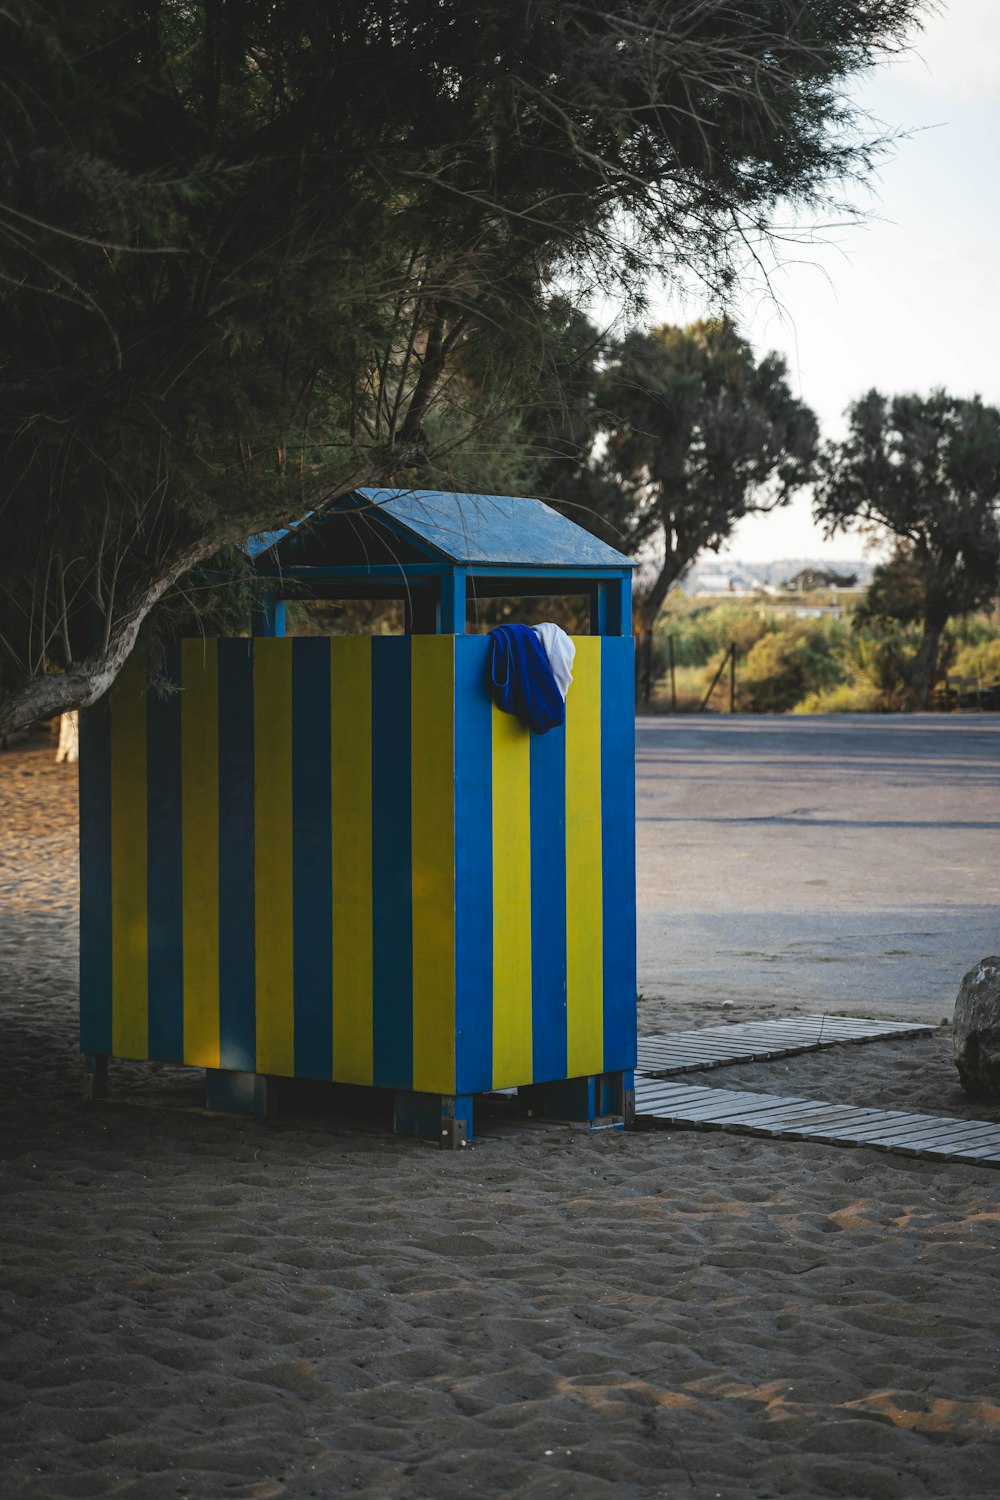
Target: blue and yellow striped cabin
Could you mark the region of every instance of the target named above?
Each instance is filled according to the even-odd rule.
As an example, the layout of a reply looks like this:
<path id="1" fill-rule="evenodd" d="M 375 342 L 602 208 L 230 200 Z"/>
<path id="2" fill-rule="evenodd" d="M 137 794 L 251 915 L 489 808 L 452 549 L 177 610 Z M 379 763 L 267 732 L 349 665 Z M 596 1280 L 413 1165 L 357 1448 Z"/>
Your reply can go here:
<path id="1" fill-rule="evenodd" d="M 415 635 L 399 637 L 183 640 L 169 665 L 179 691 L 157 695 L 129 668 L 108 700 L 84 714 L 81 772 L 82 1048 L 86 1053 L 454 1095 L 632 1069 L 636 1058 L 632 643 L 628 636 L 579 637 L 565 727 L 537 737 L 494 708 L 486 687 L 487 640 L 483 636 Z"/>

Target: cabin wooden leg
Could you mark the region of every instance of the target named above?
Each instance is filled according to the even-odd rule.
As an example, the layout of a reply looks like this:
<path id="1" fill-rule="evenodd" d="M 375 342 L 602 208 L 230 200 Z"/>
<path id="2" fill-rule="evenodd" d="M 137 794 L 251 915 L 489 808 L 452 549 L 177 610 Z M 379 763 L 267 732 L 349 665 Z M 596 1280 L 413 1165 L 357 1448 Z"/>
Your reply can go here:
<path id="1" fill-rule="evenodd" d="M 85 1054 L 82 1084 L 82 1096 L 85 1101 L 94 1101 L 108 1098 L 109 1082 L 109 1059 L 107 1055 L 95 1054 Z"/>
<path id="2" fill-rule="evenodd" d="M 275 1120 L 279 1113 L 281 1080 L 276 1076 L 254 1074 L 253 1113 L 254 1117 L 259 1123 Z"/>
<path id="3" fill-rule="evenodd" d="M 259 1121 L 273 1120 L 278 1112 L 279 1078 L 250 1072 L 224 1069 L 205 1069 L 205 1091 L 206 1105 L 209 1109 L 252 1116 Z"/>
<path id="4" fill-rule="evenodd" d="M 395 1133 L 436 1143 L 443 1149 L 461 1149 L 473 1136 L 473 1107 L 472 1096 L 451 1096 L 412 1091 L 396 1090 L 393 1095 L 393 1117 Z"/>

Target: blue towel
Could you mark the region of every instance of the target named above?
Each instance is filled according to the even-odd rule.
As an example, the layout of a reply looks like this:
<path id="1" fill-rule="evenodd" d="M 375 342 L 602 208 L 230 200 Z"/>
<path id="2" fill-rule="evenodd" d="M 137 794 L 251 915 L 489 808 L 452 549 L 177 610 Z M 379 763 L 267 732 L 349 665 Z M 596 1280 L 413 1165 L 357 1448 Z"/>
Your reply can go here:
<path id="1" fill-rule="evenodd" d="M 490 631 L 489 683 L 494 700 L 501 710 L 515 715 L 535 733 L 542 734 L 565 722 L 565 703 L 555 679 L 544 648 L 534 631 L 525 625 L 503 625 Z"/>

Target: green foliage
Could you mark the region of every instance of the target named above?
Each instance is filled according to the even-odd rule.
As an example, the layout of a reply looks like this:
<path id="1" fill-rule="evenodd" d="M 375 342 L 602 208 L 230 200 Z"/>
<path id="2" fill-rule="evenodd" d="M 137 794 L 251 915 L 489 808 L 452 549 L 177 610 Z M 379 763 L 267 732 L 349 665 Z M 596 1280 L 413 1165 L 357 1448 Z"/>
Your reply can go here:
<path id="1" fill-rule="evenodd" d="M 975 644 L 965 645 L 958 650 L 952 663 L 952 668 L 957 675 L 974 678 L 980 687 L 1000 685 L 1000 638 L 995 637 Z"/>
<path id="2" fill-rule="evenodd" d="M 513 427 L 507 464 L 457 460 L 463 441 L 525 409 L 535 388 L 561 369 L 579 341 L 572 309 L 553 310 L 553 296 L 600 286 L 636 303 L 650 275 L 698 275 L 724 297 L 747 250 L 791 204 L 813 208 L 836 201 L 845 180 L 866 173 L 876 152 L 849 99 L 854 76 L 903 42 L 924 0 L 842 0 L 835 6 L 780 0 L 743 8 L 718 0 L 478 4 L 441 0 L 333 5 L 324 0 L 9 1 L 0 15 L 0 517 L 5 542 L 0 593 L 0 727 L 93 700 L 112 680 L 151 610 L 213 629 L 235 609 L 221 582 L 180 584 L 243 535 L 328 504 L 357 484 L 482 473 L 489 487 L 519 470 L 521 439 Z M 748 390 L 781 385 L 781 372 L 754 366 L 738 376 Z M 538 461 L 539 430 L 523 427 L 530 463 Z"/>
<path id="3" fill-rule="evenodd" d="M 671 708 L 666 637 L 673 639 L 676 701 L 681 712 L 697 709 L 731 642 L 737 645 L 737 709 L 751 712 L 894 712 L 909 706 L 908 671 L 921 634 L 920 621 L 904 624 L 884 614 L 875 615 L 862 603 L 845 611 L 843 617 L 795 618 L 789 611 L 739 600 L 714 602 L 674 601 L 657 635 L 656 680 L 651 704 L 655 712 Z M 977 613 L 958 617 L 942 636 L 939 655 L 942 682 L 944 670 L 975 680 L 981 688 L 1000 684 L 1000 615 Z M 724 708 L 729 700 L 727 674 L 713 696 L 711 708 Z"/>
<path id="4" fill-rule="evenodd" d="M 632 551 L 652 542 L 664 560 L 643 604 L 644 628 L 650 629 L 671 585 L 704 548 L 719 549 L 741 516 L 783 504 L 810 476 L 819 436 L 815 416 L 789 390 L 784 362 L 774 353 L 757 360 L 749 343 L 725 320 L 708 320 L 685 327 L 662 326 L 647 334 L 631 334 L 611 357 L 597 393 L 605 439 L 603 468 L 614 482 L 621 514 L 617 519 Z"/>
<path id="5" fill-rule="evenodd" d="M 685 328 L 662 326 L 647 334 L 632 334 L 611 353 L 597 391 L 603 447 L 596 467 L 607 483 L 598 503 L 626 551 L 651 553 L 661 559 L 657 576 L 636 594 L 640 699 L 648 702 L 656 667 L 653 628 L 672 584 L 703 549 L 719 549 L 741 516 L 783 505 L 810 475 L 819 435 L 814 415 L 790 393 L 782 359 L 771 353 L 758 362 L 750 345 L 726 319 L 701 321 Z"/>
<path id="6" fill-rule="evenodd" d="M 765 635 L 778 629 L 778 622 L 773 612 L 761 605 L 697 603 L 693 607 L 669 609 L 657 633 L 658 660 L 665 658 L 665 636 L 673 637 L 675 663 L 685 666 L 705 666 L 731 644 L 736 644 L 738 656 L 742 659 L 756 642 Z"/>
<path id="7" fill-rule="evenodd" d="M 859 689 L 871 690 L 879 695 L 882 709 L 893 710 L 904 707 L 907 700 L 907 670 L 919 640 L 918 628 L 884 619 L 868 623 L 856 613 L 851 626 L 850 659 L 847 663 L 848 680 Z"/>
<path id="8" fill-rule="evenodd" d="M 899 542 L 896 546 L 890 558 L 876 566 L 869 588 L 854 613 L 857 623 L 895 621 L 904 625 L 920 621 L 923 617 L 926 599 L 925 575 L 909 543 Z"/>
<path id="9" fill-rule="evenodd" d="M 909 666 L 910 694 L 915 706 L 924 706 L 936 675 L 941 638 L 950 617 L 980 608 L 997 590 L 1000 567 L 1000 411 L 975 399 L 963 401 L 936 390 L 930 397 L 898 396 L 889 401 L 874 389 L 851 407 L 849 437 L 826 446 L 816 496 L 816 514 L 832 532 L 859 520 L 898 539 L 896 554 L 877 571 L 867 607 L 869 617 L 922 622 L 922 638 Z"/>
<path id="10" fill-rule="evenodd" d="M 957 648 L 970 645 L 978 645 L 995 639 L 1000 625 L 1000 615 L 994 610 L 993 614 L 979 613 L 968 614 L 958 617 L 950 623 L 949 631 Z"/>
<path id="11" fill-rule="evenodd" d="M 782 712 L 792 710 L 806 695 L 820 692 L 841 683 L 843 675 L 841 639 L 831 628 L 818 627 L 812 622 L 793 622 L 780 632 L 765 635 L 751 649 L 738 675 L 738 707 L 751 712 Z"/>
<path id="12" fill-rule="evenodd" d="M 841 683 L 832 687 L 809 693 L 793 707 L 793 712 L 804 714 L 848 713 L 869 713 L 883 711 L 885 706 L 883 696 L 877 687 L 863 680 L 855 683 Z"/>

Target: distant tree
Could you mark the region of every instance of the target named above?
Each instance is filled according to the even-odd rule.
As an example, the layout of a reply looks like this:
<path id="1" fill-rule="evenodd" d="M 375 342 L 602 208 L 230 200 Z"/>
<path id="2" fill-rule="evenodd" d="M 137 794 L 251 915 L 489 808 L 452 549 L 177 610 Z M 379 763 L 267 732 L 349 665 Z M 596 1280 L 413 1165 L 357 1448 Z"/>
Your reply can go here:
<path id="1" fill-rule="evenodd" d="M 902 622 L 919 620 L 922 638 L 909 666 L 910 701 L 913 707 L 924 708 L 936 677 L 942 635 L 950 618 L 980 607 L 997 591 L 1000 573 L 1000 411 L 975 399 L 965 401 L 938 390 L 926 398 L 914 395 L 885 398 L 874 389 L 849 409 L 849 437 L 825 447 L 814 510 L 830 534 L 860 522 L 875 532 L 897 538 L 896 554 L 876 571 L 866 611 Z"/>
<path id="2" fill-rule="evenodd" d="M 903 625 L 915 624 L 923 619 L 926 589 L 923 570 L 910 543 L 898 540 L 889 558 L 875 567 L 869 586 L 854 612 L 854 620 L 860 626 L 890 621 Z"/>
<path id="3" fill-rule="evenodd" d="M 404 482 L 425 470 L 433 440 L 437 473 L 483 415 L 524 407 L 538 368 L 539 332 L 555 289 L 595 285 L 634 301 L 651 275 L 697 274 L 724 297 L 747 250 L 792 203 L 804 211 L 839 202 L 844 181 L 866 175 L 877 150 L 850 100 L 855 76 L 904 45 L 927 0 L 774 0 L 740 7 L 729 0 L 502 0 L 362 0 L 346 5 L 317 0 L 6 0 L 0 29 L 0 731 L 94 701 L 110 684 L 147 624 L 171 631 L 192 620 L 216 630 L 244 607 L 213 559 L 248 532 L 285 521 L 364 482 Z M 473 378 L 487 408 L 470 421 L 463 397 Z"/>
<path id="4" fill-rule="evenodd" d="M 653 627 L 671 586 L 703 549 L 719 550 L 740 518 L 784 505 L 810 477 L 819 439 L 814 413 L 791 393 L 783 359 L 771 352 L 758 361 L 748 341 L 726 320 L 709 320 L 683 327 L 665 326 L 627 338 L 610 361 L 598 392 L 605 442 L 603 469 L 614 480 L 616 499 L 609 516 L 633 553 L 647 548 L 658 558 L 656 575 L 637 600 L 641 690 L 648 697 Z"/>

